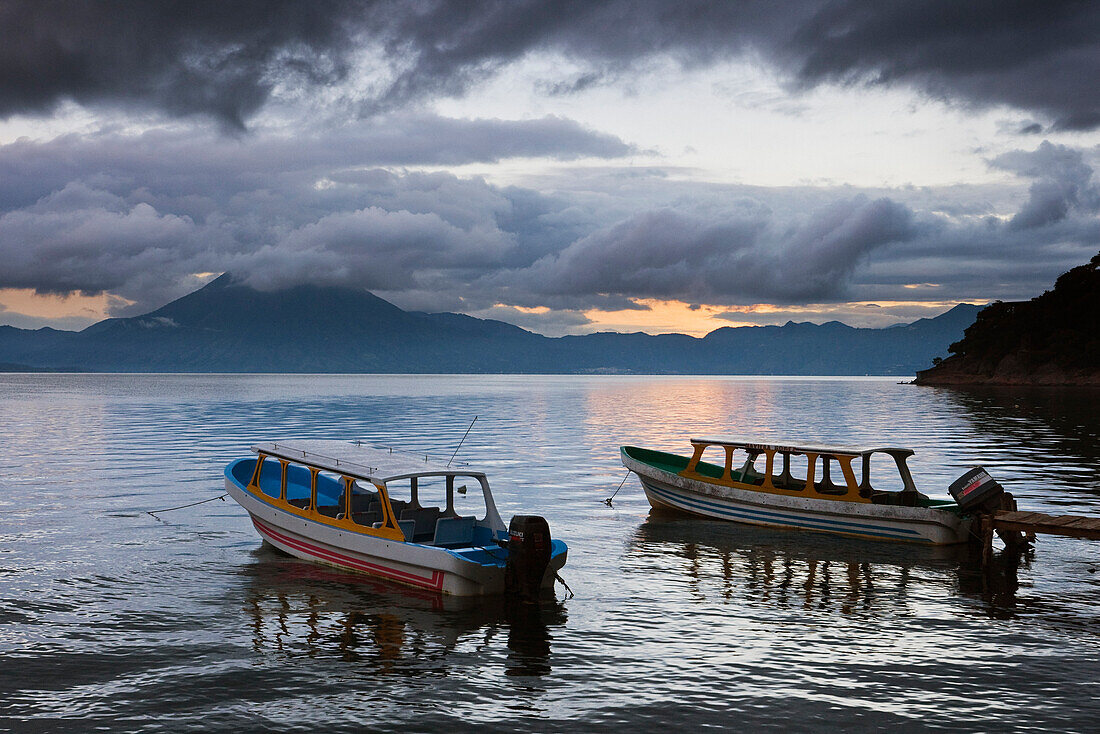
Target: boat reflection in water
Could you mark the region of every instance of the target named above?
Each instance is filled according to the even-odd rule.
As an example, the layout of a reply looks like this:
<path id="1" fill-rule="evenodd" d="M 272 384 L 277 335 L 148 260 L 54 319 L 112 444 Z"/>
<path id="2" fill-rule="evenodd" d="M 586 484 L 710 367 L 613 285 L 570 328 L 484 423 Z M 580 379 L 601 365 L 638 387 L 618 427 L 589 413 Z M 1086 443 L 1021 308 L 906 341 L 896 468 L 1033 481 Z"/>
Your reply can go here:
<path id="1" fill-rule="evenodd" d="M 677 513 L 652 510 L 630 542 L 624 563 L 664 575 L 662 583 L 683 584 L 697 598 L 715 601 L 751 598 L 752 603 L 784 608 L 816 609 L 843 614 L 912 611 L 925 600 L 961 594 L 978 596 L 988 602 L 988 612 L 995 616 L 1012 616 L 1017 586 L 1015 568 L 1006 562 L 998 567 L 999 574 L 983 573 L 968 545 L 920 546 L 874 542 L 813 533 L 780 530 L 699 518 Z"/>
<path id="2" fill-rule="evenodd" d="M 446 672 L 449 657 L 456 652 L 498 654 L 502 636 L 507 647 L 504 673 L 521 677 L 550 674 L 551 630 L 564 624 L 566 615 L 563 605 L 552 599 L 527 604 L 501 597 L 475 598 L 451 596 L 392 584 L 366 576 L 324 567 L 285 555 L 265 544 L 253 552 L 254 562 L 241 569 L 248 577 L 246 611 L 251 620 L 253 648 L 257 651 L 315 658 L 328 657 L 370 664 L 372 671 L 419 676 L 431 671 Z"/>

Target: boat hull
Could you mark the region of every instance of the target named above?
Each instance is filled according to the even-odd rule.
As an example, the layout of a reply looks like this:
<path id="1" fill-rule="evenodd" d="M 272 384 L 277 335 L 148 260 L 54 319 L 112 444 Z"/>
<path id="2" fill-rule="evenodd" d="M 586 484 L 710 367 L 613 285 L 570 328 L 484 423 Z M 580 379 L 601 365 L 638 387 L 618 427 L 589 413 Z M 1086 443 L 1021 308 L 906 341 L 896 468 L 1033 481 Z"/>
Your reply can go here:
<path id="1" fill-rule="evenodd" d="M 654 508 L 670 509 L 705 517 L 762 526 L 808 530 L 854 537 L 935 545 L 946 545 L 966 542 L 971 521 L 947 511 L 920 507 L 907 507 L 803 498 L 746 490 L 703 482 L 659 469 L 636 459 L 622 452 L 623 465 L 638 475 L 648 500 Z"/>
<path id="2" fill-rule="evenodd" d="M 505 593 L 505 570 L 503 562 L 493 565 L 471 562 L 455 550 L 386 539 L 362 533 L 352 532 L 288 512 L 258 497 L 227 476 L 226 491 L 247 511 L 257 532 L 267 543 L 292 556 L 384 579 L 399 584 L 457 596 L 484 596 Z M 543 588 L 552 588 L 558 571 L 566 562 L 565 544 L 554 540 L 554 552 L 542 582 Z"/>

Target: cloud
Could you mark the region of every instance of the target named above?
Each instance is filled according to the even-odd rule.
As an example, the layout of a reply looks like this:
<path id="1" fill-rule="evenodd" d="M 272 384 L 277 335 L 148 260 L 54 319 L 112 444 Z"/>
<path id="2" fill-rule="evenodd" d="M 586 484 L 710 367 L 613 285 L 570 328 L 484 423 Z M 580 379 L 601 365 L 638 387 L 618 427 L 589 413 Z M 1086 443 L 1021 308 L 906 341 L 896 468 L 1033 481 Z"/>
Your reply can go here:
<path id="1" fill-rule="evenodd" d="M 1100 6 L 1075 2 L 935 1 L 884 4 L 873 0 L 780 0 L 768 3 L 665 2 L 661 0 L 589 2 L 430 2 L 331 0 L 318 1 L 148 3 L 140 0 L 77 4 L 36 0 L 9 0 L 0 7 L 0 114 L 47 113 L 66 98 L 82 104 L 153 109 L 172 116 L 205 115 L 239 131 L 272 99 L 304 101 L 315 112 L 315 89 L 336 90 L 333 99 L 367 115 L 413 109 L 427 100 L 464 94 L 469 87 L 534 54 L 563 58 L 561 77 L 539 80 L 543 94 L 568 94 L 614 79 L 632 79 L 644 74 L 649 62 L 669 58 L 688 68 L 745 56 L 770 65 L 793 86 L 806 88 L 824 83 L 906 85 L 941 98 L 978 106 L 1007 105 L 1045 116 L 1059 129 L 1082 130 L 1100 126 L 1100 103 L 1093 80 L 1100 75 Z"/>
<path id="2" fill-rule="evenodd" d="M 450 165 L 497 162 L 507 158 L 544 157 L 570 161 L 582 157 L 617 158 L 634 150 L 619 138 L 588 129 L 568 119 L 551 116 L 530 120 L 454 119 L 422 114 L 376 120 L 372 123 L 318 128 L 308 132 L 258 131 L 246 140 L 229 139 L 207 132 L 188 130 L 154 129 L 141 134 L 124 134 L 110 131 L 87 135 L 70 134 L 45 142 L 21 140 L 0 147 L 0 210 L 29 203 L 77 179 L 94 175 L 102 186 L 111 187 L 141 180 L 157 190 L 191 196 L 222 191 L 233 185 L 256 186 L 256 176 L 268 176 L 267 186 L 277 186 L 280 179 L 312 173 L 311 187 L 322 174 L 334 180 L 352 180 L 363 167 Z"/>
<path id="3" fill-rule="evenodd" d="M 143 281 L 166 266 L 173 271 L 200 248 L 195 225 L 189 218 L 158 211 L 147 203 L 131 204 L 118 197 L 75 183 L 25 209 L 0 215 L 0 258 L 5 262 L 0 287 L 32 288 L 41 293 L 67 294 L 76 291 L 88 295 L 117 290 L 134 281 Z"/>
<path id="4" fill-rule="evenodd" d="M 273 289 L 306 282 L 325 285 L 349 285 L 372 289 L 408 289 L 418 285 L 417 274 L 424 272 L 482 269 L 494 266 L 515 243 L 489 221 L 482 221 L 466 229 L 450 224 L 436 213 L 414 213 L 407 210 L 388 211 L 375 206 L 357 211 L 334 213 L 285 235 L 255 252 L 231 260 L 226 269 L 247 275 L 244 280 L 255 287 Z"/>
<path id="5" fill-rule="evenodd" d="M 582 180 L 567 171 L 538 190 L 445 173 L 390 170 L 369 164 L 387 151 L 348 144 L 370 134 L 339 129 L 292 142 L 262 130 L 244 140 L 156 131 L 137 136 L 112 133 L 0 146 L 0 287 L 25 287 L 48 293 L 105 292 L 129 300 L 110 304 L 113 315 L 146 312 L 202 284 L 198 273 L 233 272 L 266 289 L 310 281 L 370 288 L 401 306 L 418 310 L 494 314 L 516 323 L 563 332 L 587 326 L 576 316 L 589 309 L 644 309 L 643 298 L 713 305 L 768 303 L 798 305 L 842 301 L 1015 299 L 1040 293 L 1059 273 L 1095 254 L 1100 232 L 1092 170 L 1083 152 L 1049 144 L 1001 156 L 990 163 L 1032 185 L 1026 202 L 1019 204 L 1020 184 L 871 190 L 811 186 L 771 188 L 686 181 L 659 169 L 588 168 Z M 535 316 L 508 307 L 550 307 Z M 931 282 L 937 287 L 916 293 L 906 285 Z"/>
<path id="6" fill-rule="evenodd" d="M 583 333 L 592 320 L 582 313 L 574 310 L 564 309 L 541 310 L 537 311 L 523 310 L 511 306 L 497 305 L 490 308 L 471 312 L 470 315 L 479 318 L 491 319 L 503 321 L 537 333 L 549 336 Z"/>
<path id="7" fill-rule="evenodd" d="M 49 0 L 11 0 L 0 5 L 0 116 L 21 112 L 47 112 L 64 98 L 87 105 L 103 104 L 150 106 L 172 116 L 209 115 L 231 128 L 242 129 L 246 120 L 263 105 L 278 85 L 329 84 L 345 77 L 356 37 L 348 19 L 367 16 L 365 5 L 327 0 L 304 5 L 293 0 L 227 3 L 199 0 L 180 4 L 123 0 L 95 3 L 72 3 Z"/>
<path id="8" fill-rule="evenodd" d="M 1100 99 L 1092 82 L 1100 73 L 1100 7 L 1074 2 L 1029 3 L 994 0 L 966 3 L 943 0 L 921 3 L 882 3 L 866 0 L 755 3 L 667 2 L 620 2 L 437 3 L 426 7 L 396 9 L 387 25 L 367 30 L 402 60 L 401 69 L 371 103 L 378 109 L 400 107 L 418 99 L 462 94 L 471 85 L 532 53 L 558 54 L 570 62 L 563 78 L 539 83 L 545 93 L 570 93 L 608 78 L 642 74 L 647 60 L 670 57 L 685 66 L 701 66 L 723 59 L 746 57 L 769 63 L 795 87 L 810 87 L 824 83 L 906 85 L 940 98 L 977 106 L 1008 105 L 1048 116 L 1058 129 L 1092 129 L 1100 125 Z"/>
<path id="9" fill-rule="evenodd" d="M 1061 129 L 1091 129 L 1100 124 L 1100 101 L 1090 80 L 1100 69 L 1100 8 L 1086 3 L 1062 2 L 1038 3 L 989 0 L 966 3 L 937 0 L 932 2 L 887 4 L 850 1 L 825 4 L 790 37 L 794 45 L 778 48 L 795 70 L 796 77 L 804 86 L 827 81 L 908 84 L 940 97 L 978 105 L 1004 104 L 1049 115 Z"/>
<path id="10" fill-rule="evenodd" d="M 845 296 L 849 276 L 863 257 L 881 245 L 909 240 L 916 235 L 912 213 L 905 207 L 887 199 L 872 200 L 862 196 L 834 202 L 801 221 L 785 224 L 775 221 L 766 207 L 715 220 L 667 209 L 643 213 L 581 239 L 559 253 L 543 258 L 521 274 L 501 275 L 503 281 L 514 276 L 526 292 L 536 296 L 570 296 L 576 298 L 578 307 L 609 307 L 598 294 L 708 302 L 768 300 L 772 302 L 792 303 Z"/>
<path id="11" fill-rule="evenodd" d="M 1036 179 L 1030 188 L 1028 201 L 1010 222 L 1014 229 L 1031 229 L 1059 222 L 1065 219 L 1072 209 L 1079 209 L 1087 213 L 1096 212 L 1100 206 L 1100 190 L 1091 182 L 1093 171 L 1084 161 L 1080 151 L 1044 141 L 1034 152 L 1015 151 L 998 156 L 990 163 L 995 167 L 1010 171 L 1024 177 Z"/>

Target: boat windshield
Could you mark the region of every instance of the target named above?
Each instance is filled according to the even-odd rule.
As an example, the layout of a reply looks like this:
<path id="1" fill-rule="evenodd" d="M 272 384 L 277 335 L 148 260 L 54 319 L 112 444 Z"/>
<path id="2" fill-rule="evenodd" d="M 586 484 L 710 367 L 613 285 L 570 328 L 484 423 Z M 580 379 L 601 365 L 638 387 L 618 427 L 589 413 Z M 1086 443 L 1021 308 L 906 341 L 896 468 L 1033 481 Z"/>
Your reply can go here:
<path id="1" fill-rule="evenodd" d="M 389 480 L 386 487 L 393 513 L 407 541 L 445 546 L 485 545 L 503 531 L 503 524 L 499 517 L 484 474 L 465 474 L 464 473 L 428 474 Z"/>

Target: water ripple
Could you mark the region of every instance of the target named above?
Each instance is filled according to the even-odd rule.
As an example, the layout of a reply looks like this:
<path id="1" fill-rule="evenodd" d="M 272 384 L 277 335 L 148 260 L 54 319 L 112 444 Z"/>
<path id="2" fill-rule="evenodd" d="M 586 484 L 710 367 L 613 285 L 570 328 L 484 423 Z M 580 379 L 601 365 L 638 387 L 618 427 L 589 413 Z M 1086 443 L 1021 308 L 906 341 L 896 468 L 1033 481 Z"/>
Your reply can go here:
<path id="1" fill-rule="evenodd" d="M 1044 538 L 1012 577 L 990 582 L 962 549 L 914 549 L 654 514 L 631 478 L 609 508 L 602 503 L 623 479 L 617 446 L 628 443 L 682 452 L 691 435 L 726 433 L 779 441 L 910 446 L 919 488 L 937 496 L 968 467 L 982 463 L 1030 509 L 1100 513 L 1100 398 L 1095 391 L 922 389 L 878 379 L 441 376 L 0 375 L 0 651 L 7 663 L 0 667 L 0 726 L 14 730 L 209 731 L 449 731 L 482 727 L 555 731 L 728 727 L 751 729 L 879 728 L 1059 731 L 1091 729 L 1100 712 L 1100 548 L 1068 539 Z M 274 437 L 345 437 L 449 456 L 474 415 L 480 416 L 459 457 L 488 471 L 502 515 L 537 511 L 571 547 L 566 576 L 577 597 L 518 610 L 500 601 L 435 600 L 283 556 L 261 545 L 238 507 L 216 501 L 153 518 L 144 513 L 221 494 L 223 466 L 254 442 Z"/>

